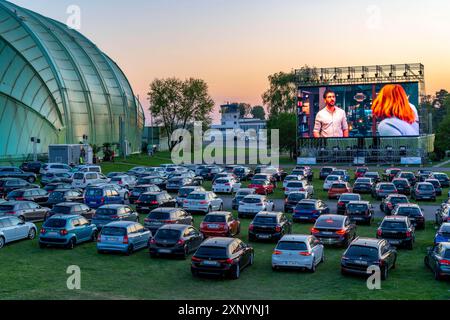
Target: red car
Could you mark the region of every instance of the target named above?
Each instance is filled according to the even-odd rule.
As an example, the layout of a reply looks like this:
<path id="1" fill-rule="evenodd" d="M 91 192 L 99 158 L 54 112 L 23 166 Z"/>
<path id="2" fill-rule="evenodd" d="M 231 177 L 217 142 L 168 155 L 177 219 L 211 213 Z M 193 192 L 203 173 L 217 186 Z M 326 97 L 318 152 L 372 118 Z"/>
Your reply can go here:
<path id="1" fill-rule="evenodd" d="M 240 221 L 234 218 L 231 212 L 225 212 L 217 211 L 209 213 L 205 216 L 203 221 L 200 226 L 200 231 L 205 237 L 230 237 L 238 235 L 240 232 Z"/>
<path id="2" fill-rule="evenodd" d="M 366 167 L 358 167 L 355 172 L 355 179 L 362 177 L 364 177 L 364 175 L 368 170 L 368 168 Z"/>
<path id="3" fill-rule="evenodd" d="M 334 182 L 328 191 L 328 199 L 339 198 L 342 194 L 347 193 L 352 193 L 352 189 L 348 182 Z"/>
<path id="4" fill-rule="evenodd" d="M 252 180 L 250 184 L 249 183 L 248 188 L 255 189 L 256 194 L 263 195 L 265 195 L 270 194 L 274 192 L 274 186 L 270 181 L 266 180 Z"/>

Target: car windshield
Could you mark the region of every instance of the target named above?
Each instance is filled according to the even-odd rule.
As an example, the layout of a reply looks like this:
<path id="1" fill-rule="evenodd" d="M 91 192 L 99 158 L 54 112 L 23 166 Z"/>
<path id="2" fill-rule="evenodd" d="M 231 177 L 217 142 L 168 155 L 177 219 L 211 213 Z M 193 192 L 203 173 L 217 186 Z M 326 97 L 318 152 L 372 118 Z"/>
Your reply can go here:
<path id="1" fill-rule="evenodd" d="M 392 229 L 406 229 L 407 227 L 405 222 L 403 221 L 398 221 L 386 220 L 382 222 L 381 228 Z"/>
<path id="2" fill-rule="evenodd" d="M 204 200 L 206 196 L 206 194 L 195 194 L 192 193 L 188 195 L 187 199 L 192 200 Z"/>
<path id="3" fill-rule="evenodd" d="M 371 183 L 371 179 L 368 178 L 364 179 L 358 178 L 355 183 Z"/>
<path id="4" fill-rule="evenodd" d="M 84 174 L 82 173 L 76 173 L 73 175 L 73 179 L 76 180 L 83 180 L 84 178 Z"/>
<path id="5" fill-rule="evenodd" d="M 227 248 L 223 247 L 207 246 L 200 246 L 195 254 L 196 257 L 212 258 L 223 259 L 227 259 L 228 255 L 227 254 Z"/>
<path id="6" fill-rule="evenodd" d="M 406 178 L 413 178 L 415 177 L 413 173 L 403 173 L 402 172 L 401 177 Z"/>
<path id="7" fill-rule="evenodd" d="M 218 222 L 223 223 L 221 222 L 226 222 L 226 217 L 223 215 L 216 215 L 212 214 L 214 215 L 206 215 L 204 219 L 204 222 Z"/>
<path id="8" fill-rule="evenodd" d="M 155 212 L 151 212 L 148 216 L 149 219 L 156 220 L 169 220 L 170 218 L 170 213 L 168 212 L 163 212 L 153 211 Z"/>
<path id="9" fill-rule="evenodd" d="M 296 176 L 288 176 L 283 180 L 287 181 L 298 180 L 298 177 Z"/>
<path id="10" fill-rule="evenodd" d="M 335 181 L 340 180 L 340 177 L 336 176 L 328 176 L 326 180 L 329 181 Z"/>
<path id="11" fill-rule="evenodd" d="M 96 210 L 96 215 L 115 215 L 117 214 L 117 210 L 116 209 L 106 208 L 100 208 Z"/>
<path id="12" fill-rule="evenodd" d="M 252 180 L 251 184 L 256 185 L 264 185 L 265 183 L 265 181 L 263 180 Z"/>
<path id="13" fill-rule="evenodd" d="M 409 207 L 400 207 L 397 212 L 397 215 L 403 216 L 414 217 L 421 216 L 422 214 L 420 209 L 419 208 Z"/>
<path id="14" fill-rule="evenodd" d="M 347 207 L 347 211 L 352 212 L 363 211 L 368 210 L 368 208 L 366 204 L 348 204 Z"/>
<path id="15" fill-rule="evenodd" d="M 347 194 L 346 196 L 345 194 L 340 196 L 339 201 L 355 201 L 360 200 L 360 196 L 358 195 L 351 195 Z"/>
<path id="16" fill-rule="evenodd" d="M 345 255 L 346 257 L 353 258 L 366 257 L 370 259 L 378 259 L 378 249 L 374 247 L 369 247 L 357 245 L 351 245 L 348 249 Z"/>
<path id="17" fill-rule="evenodd" d="M 306 198 L 306 195 L 303 193 L 296 193 L 294 194 L 289 194 L 288 199 L 288 201 L 297 201 L 297 202 Z"/>
<path id="18" fill-rule="evenodd" d="M 98 188 L 88 188 L 86 191 L 85 195 L 91 197 L 102 196 L 103 194 L 103 190 Z"/>
<path id="19" fill-rule="evenodd" d="M 14 205 L 0 205 L 0 211 L 9 211 L 14 210 Z"/>
<path id="20" fill-rule="evenodd" d="M 66 221 L 65 219 L 51 218 L 52 219 L 48 219 L 43 225 L 43 227 L 52 228 L 64 228 L 66 225 Z"/>
<path id="21" fill-rule="evenodd" d="M 251 197 L 247 198 L 247 197 L 242 200 L 245 203 L 252 204 L 261 203 L 261 199 L 257 198 L 249 198 Z"/>
<path id="22" fill-rule="evenodd" d="M 302 242 L 294 241 L 280 241 L 277 246 L 276 249 L 281 250 L 303 251 L 307 250 L 307 246 L 306 243 Z"/>
<path id="23" fill-rule="evenodd" d="M 159 229 L 156 234 L 155 237 L 155 239 L 160 240 L 176 240 L 180 238 L 181 232 L 180 230 L 166 229 Z"/>
<path id="24" fill-rule="evenodd" d="M 448 176 L 443 174 L 434 174 L 434 178 L 435 177 L 438 179 L 444 180 L 448 179 Z"/>
<path id="25" fill-rule="evenodd" d="M 268 216 L 256 216 L 253 221 L 254 223 L 263 224 L 276 224 L 277 222 L 277 221 L 276 217 Z"/>
<path id="26" fill-rule="evenodd" d="M 337 188 L 340 189 L 344 189 L 346 188 L 346 184 L 340 183 L 334 183 L 333 185 L 332 183 L 332 187 L 333 189 Z"/>
<path id="27" fill-rule="evenodd" d="M 316 228 L 341 228 L 343 225 L 343 221 L 339 219 L 327 218 L 323 219 L 318 219 L 315 225 Z"/>
<path id="28" fill-rule="evenodd" d="M 408 182 L 407 181 L 399 180 L 395 180 L 397 181 L 393 181 L 393 183 L 396 187 L 399 186 L 407 186 L 408 184 Z"/>
<path id="29" fill-rule="evenodd" d="M 109 236 L 125 236 L 127 231 L 126 230 L 125 228 L 119 227 L 112 227 L 104 226 L 101 232 L 102 235 Z"/>
<path id="30" fill-rule="evenodd" d="M 65 206 L 61 206 L 57 205 L 53 207 L 52 212 L 55 214 L 70 214 L 71 210 L 71 207 Z"/>

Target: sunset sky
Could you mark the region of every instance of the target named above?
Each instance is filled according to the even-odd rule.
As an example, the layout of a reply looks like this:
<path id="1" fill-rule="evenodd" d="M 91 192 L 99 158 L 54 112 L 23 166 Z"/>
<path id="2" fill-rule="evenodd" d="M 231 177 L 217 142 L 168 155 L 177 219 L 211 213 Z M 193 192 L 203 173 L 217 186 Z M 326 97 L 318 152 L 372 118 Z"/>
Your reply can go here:
<path id="1" fill-rule="evenodd" d="M 11 2 L 66 23 L 68 16 L 66 10 L 69 5 L 78 5 L 81 9 L 81 31 L 118 63 L 129 79 L 144 108 L 148 108 L 146 97 L 148 85 L 154 78 L 175 77 L 183 78 L 192 77 L 202 78 L 207 82 L 216 107 L 228 101 L 248 102 L 254 105 L 262 103 L 261 96 L 268 86 L 267 76 L 278 71 L 288 71 L 305 65 L 323 67 L 422 62 L 425 66 L 426 92 L 432 94 L 442 88 L 450 89 L 450 1 L 440 0 L 415 1 L 397 0 L 393 1 L 271 0 L 107 0 L 13 0 Z"/>

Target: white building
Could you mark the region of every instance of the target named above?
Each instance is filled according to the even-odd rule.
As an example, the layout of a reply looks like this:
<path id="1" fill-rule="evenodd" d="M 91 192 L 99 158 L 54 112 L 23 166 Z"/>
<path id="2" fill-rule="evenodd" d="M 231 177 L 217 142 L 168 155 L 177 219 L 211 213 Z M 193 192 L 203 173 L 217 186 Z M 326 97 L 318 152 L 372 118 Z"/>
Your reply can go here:
<path id="1" fill-rule="evenodd" d="M 266 121 L 258 119 L 250 118 L 240 118 L 240 113 L 238 104 L 229 104 L 221 106 L 221 125 L 212 125 L 211 128 L 223 131 L 228 130 L 238 130 L 240 129 L 245 131 L 250 129 L 254 129 L 258 133 L 262 129 L 266 129 L 267 125 Z"/>

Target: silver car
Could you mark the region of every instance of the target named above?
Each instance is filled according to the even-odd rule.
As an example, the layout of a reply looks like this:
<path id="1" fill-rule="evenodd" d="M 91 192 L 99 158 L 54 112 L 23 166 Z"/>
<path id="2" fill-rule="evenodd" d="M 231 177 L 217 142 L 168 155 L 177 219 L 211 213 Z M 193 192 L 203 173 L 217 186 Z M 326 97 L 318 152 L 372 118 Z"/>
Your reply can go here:
<path id="1" fill-rule="evenodd" d="M 0 249 L 4 247 L 5 244 L 15 241 L 24 239 L 28 239 L 32 240 L 35 238 L 37 231 L 35 224 L 28 222 L 24 222 L 13 216 L 8 217 L 0 217 Z"/>
<path id="2" fill-rule="evenodd" d="M 274 203 L 265 196 L 263 195 L 258 195 L 254 194 L 252 195 L 248 195 L 243 198 L 239 203 L 238 210 L 238 214 L 239 218 L 248 216 L 253 217 L 261 211 L 274 211 Z"/>
<path id="3" fill-rule="evenodd" d="M 208 213 L 212 211 L 223 211 L 223 200 L 217 196 L 214 192 L 210 191 L 196 191 L 191 193 L 190 193 L 186 199 L 183 203 L 183 207 L 186 211 L 191 212 L 199 212 Z"/>
<path id="4" fill-rule="evenodd" d="M 272 255 L 272 269 L 276 270 L 280 268 L 297 268 L 306 269 L 311 272 L 315 272 L 316 268 L 319 263 L 324 262 L 324 247 L 319 240 L 312 235 L 285 235 L 279 241 Z"/>
<path id="5" fill-rule="evenodd" d="M 119 175 L 121 176 L 116 176 L 112 178 L 111 179 L 110 184 L 115 184 L 123 187 L 126 189 L 132 189 L 136 186 L 137 182 L 137 181 L 136 177 L 127 175 Z"/>

